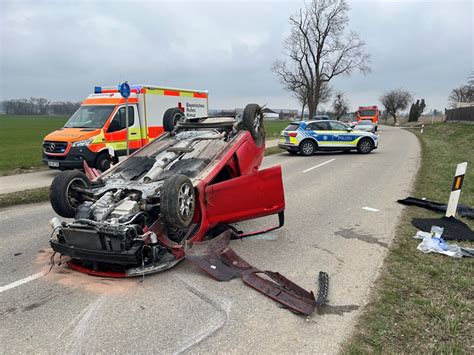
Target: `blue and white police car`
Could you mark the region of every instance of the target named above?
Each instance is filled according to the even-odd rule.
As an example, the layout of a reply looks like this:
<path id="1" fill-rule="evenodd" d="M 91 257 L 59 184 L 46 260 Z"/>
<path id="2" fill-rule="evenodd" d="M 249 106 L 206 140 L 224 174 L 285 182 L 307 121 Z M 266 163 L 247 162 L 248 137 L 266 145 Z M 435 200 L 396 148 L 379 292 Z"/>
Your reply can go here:
<path id="1" fill-rule="evenodd" d="M 350 127 L 342 122 L 331 120 L 313 120 L 305 121 L 291 122 L 280 134 L 278 147 L 285 149 L 291 154 L 297 154 L 298 152 L 302 155 L 307 156 L 313 155 L 318 150 L 324 150 L 345 151 L 356 150 L 362 154 L 367 154 L 378 147 L 378 135 L 368 132 L 354 130 Z"/>

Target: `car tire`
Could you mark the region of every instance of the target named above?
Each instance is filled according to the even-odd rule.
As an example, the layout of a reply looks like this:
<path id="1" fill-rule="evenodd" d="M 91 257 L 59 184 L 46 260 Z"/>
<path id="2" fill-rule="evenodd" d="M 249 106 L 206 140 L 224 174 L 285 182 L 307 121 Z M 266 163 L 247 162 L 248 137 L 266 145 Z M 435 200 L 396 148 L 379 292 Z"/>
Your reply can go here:
<path id="1" fill-rule="evenodd" d="M 102 172 L 104 172 L 110 168 L 112 163 L 112 159 L 111 159 L 109 154 L 107 153 L 101 153 L 96 159 L 94 164 L 95 168 Z"/>
<path id="2" fill-rule="evenodd" d="M 80 204 L 84 202 L 81 198 L 80 193 L 74 191 L 71 187 L 76 186 L 83 188 L 87 188 L 91 183 L 90 181 L 84 173 L 78 170 L 70 170 L 61 172 L 55 177 L 50 187 L 50 191 L 49 193 L 51 206 L 56 213 L 62 217 L 69 218 L 73 218 L 75 215 Z"/>
<path id="3" fill-rule="evenodd" d="M 289 150 L 287 150 L 289 154 L 293 155 L 297 155 L 298 153 L 298 151 L 287 149 Z"/>
<path id="4" fill-rule="evenodd" d="M 307 140 L 309 139 L 302 141 L 299 146 L 299 151 L 301 155 L 306 156 L 310 156 L 314 154 L 315 154 L 317 147 L 316 143 L 315 143 L 311 140 Z"/>
<path id="5" fill-rule="evenodd" d="M 179 229 L 188 227 L 190 224 L 194 215 L 195 207 L 195 194 L 193 185 L 189 178 L 185 175 L 177 174 L 179 175 L 174 175 L 165 180 L 162 188 L 161 201 L 161 212 L 167 226 Z"/>
<path id="6" fill-rule="evenodd" d="M 359 141 L 357 145 L 357 149 L 358 153 L 362 154 L 366 154 L 370 153 L 373 149 L 374 144 L 373 143 L 370 139 L 366 138 L 364 138 Z"/>
<path id="7" fill-rule="evenodd" d="M 177 123 L 183 121 L 187 118 L 186 117 L 182 111 L 178 108 L 170 108 L 165 111 L 163 118 L 163 123 L 164 131 L 169 132 L 173 131 Z"/>
<path id="8" fill-rule="evenodd" d="M 260 106 L 257 104 L 248 104 L 245 108 L 242 115 L 242 123 L 243 129 L 249 131 L 253 138 L 256 145 L 260 147 L 262 146 L 265 140 L 265 131 L 263 123 L 263 113 Z"/>

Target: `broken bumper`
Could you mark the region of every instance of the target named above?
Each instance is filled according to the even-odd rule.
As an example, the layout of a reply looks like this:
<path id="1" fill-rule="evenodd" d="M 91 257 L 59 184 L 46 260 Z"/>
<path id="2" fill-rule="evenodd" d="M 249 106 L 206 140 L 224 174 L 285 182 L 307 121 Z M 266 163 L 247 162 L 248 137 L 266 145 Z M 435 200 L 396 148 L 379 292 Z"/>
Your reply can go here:
<path id="1" fill-rule="evenodd" d="M 70 258 L 75 259 L 99 262 L 103 262 L 111 264 L 130 265 L 140 265 L 142 261 L 142 245 L 134 245 L 129 250 L 123 251 L 116 251 L 94 250 L 86 249 L 52 240 L 50 243 L 53 250 L 63 255 L 69 256 Z"/>

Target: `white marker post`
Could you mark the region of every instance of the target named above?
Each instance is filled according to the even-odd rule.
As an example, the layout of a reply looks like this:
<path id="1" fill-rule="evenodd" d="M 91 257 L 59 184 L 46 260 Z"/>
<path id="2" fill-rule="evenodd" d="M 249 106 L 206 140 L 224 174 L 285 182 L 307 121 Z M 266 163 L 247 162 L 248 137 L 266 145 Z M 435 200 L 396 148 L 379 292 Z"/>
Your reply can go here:
<path id="1" fill-rule="evenodd" d="M 466 173 L 467 169 L 467 162 L 464 162 L 457 165 L 457 167 L 452 188 L 452 192 L 451 192 L 446 212 L 446 218 L 451 216 L 455 217 L 457 210 L 460 195 L 465 173 Z"/>

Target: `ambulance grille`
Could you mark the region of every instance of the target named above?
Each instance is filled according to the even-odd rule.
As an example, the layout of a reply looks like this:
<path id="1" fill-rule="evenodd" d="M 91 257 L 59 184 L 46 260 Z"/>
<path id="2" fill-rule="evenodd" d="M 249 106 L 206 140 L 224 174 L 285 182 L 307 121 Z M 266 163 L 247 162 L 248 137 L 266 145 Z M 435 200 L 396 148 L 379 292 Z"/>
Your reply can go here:
<path id="1" fill-rule="evenodd" d="M 58 142 L 48 141 L 44 141 L 43 145 L 43 149 L 45 153 L 63 153 L 66 151 L 67 147 L 67 143 L 65 142 Z"/>

